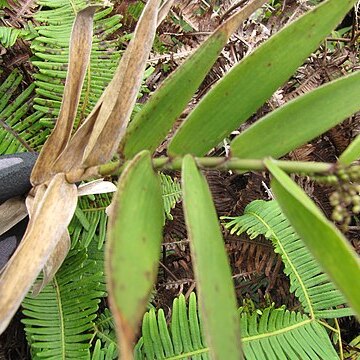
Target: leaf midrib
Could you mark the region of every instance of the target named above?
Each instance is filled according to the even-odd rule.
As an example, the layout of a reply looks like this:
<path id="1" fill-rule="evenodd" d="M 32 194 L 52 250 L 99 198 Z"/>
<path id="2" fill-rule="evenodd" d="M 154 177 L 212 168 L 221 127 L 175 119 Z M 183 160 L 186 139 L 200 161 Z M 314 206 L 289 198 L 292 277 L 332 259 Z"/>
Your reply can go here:
<path id="1" fill-rule="evenodd" d="M 269 230 L 272 235 L 268 237 L 273 237 L 279 246 L 283 254 L 297 279 L 304 294 L 307 304 L 308 305 L 310 314 L 309 315 L 311 320 L 315 319 L 314 309 L 309 295 L 306 287 L 300 275 L 297 271 L 296 268 L 287 253 L 279 238 L 270 226 L 259 216 L 255 213 L 254 212 L 248 212 L 256 218 Z"/>
<path id="2" fill-rule="evenodd" d="M 59 285 L 56 276 L 54 276 L 53 283 L 55 288 L 56 294 L 56 299 L 58 307 L 59 312 L 60 332 L 61 350 L 61 354 L 62 360 L 66 360 L 65 354 L 66 350 L 65 333 L 65 329 L 63 312 L 63 308 L 61 299 L 61 295 Z"/>

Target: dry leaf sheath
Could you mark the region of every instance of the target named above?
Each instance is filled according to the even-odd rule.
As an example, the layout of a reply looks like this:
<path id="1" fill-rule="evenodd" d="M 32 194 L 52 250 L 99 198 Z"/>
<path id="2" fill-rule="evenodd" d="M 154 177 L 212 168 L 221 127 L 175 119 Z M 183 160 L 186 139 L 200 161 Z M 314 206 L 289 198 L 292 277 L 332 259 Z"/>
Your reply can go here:
<path id="1" fill-rule="evenodd" d="M 0 279 L 0 334 L 4 331 L 40 272 L 44 269 L 44 281 L 33 288 L 34 293 L 39 292 L 46 283 L 51 280 L 67 254 L 70 244 L 67 228 L 75 210 L 79 193 L 75 184 L 87 173 L 88 166 L 98 165 L 111 158 L 127 125 L 136 99 L 156 30 L 159 0 L 149 0 L 135 31 L 135 35 L 124 54 L 114 77 L 92 112 L 71 139 L 70 138 L 77 111 L 81 91 L 90 57 L 93 29 L 93 17 L 97 6 L 90 6 L 78 13 L 71 33 L 69 63 L 63 98 L 60 113 L 54 130 L 44 146 L 34 167 L 31 177 L 33 187 L 26 201 L 30 219 L 27 230 L 19 247 L 4 269 Z M 108 191 L 114 191 L 114 187 L 108 186 Z M 81 191 L 86 194 L 89 188 Z M 108 5 L 108 1 L 103 1 L 104 5 Z M 98 186 L 92 186 L 97 190 Z"/>

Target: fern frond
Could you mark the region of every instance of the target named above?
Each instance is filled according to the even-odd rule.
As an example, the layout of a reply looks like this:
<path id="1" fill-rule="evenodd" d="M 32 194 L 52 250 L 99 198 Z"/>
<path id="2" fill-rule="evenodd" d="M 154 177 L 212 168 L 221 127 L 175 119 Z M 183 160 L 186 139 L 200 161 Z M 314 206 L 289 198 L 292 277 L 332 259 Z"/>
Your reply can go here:
<path id="1" fill-rule="evenodd" d="M 270 307 L 260 311 L 248 311 L 244 308 L 239 308 L 239 325 L 241 330 L 243 347 L 245 358 L 249 360 L 307 359 L 311 360 L 320 359 L 339 359 L 332 345 L 325 329 L 318 321 L 298 312 L 291 312 L 283 308 L 276 308 Z M 209 349 L 206 345 L 197 309 L 196 296 L 191 293 L 188 308 L 183 295 L 173 301 L 173 305 L 170 325 L 167 324 L 162 308 L 156 314 L 153 309 L 144 315 L 142 326 L 142 336 L 135 348 L 135 360 L 178 359 L 209 359 Z"/>
<path id="2" fill-rule="evenodd" d="M 244 215 L 237 217 L 222 217 L 222 219 L 228 221 L 225 225 L 226 228 L 231 229 L 231 233 L 235 233 L 239 235 L 245 232 L 253 239 L 260 235 L 263 235 L 272 241 L 276 252 L 280 254 L 285 267 L 284 273 L 289 276 L 291 285 L 290 291 L 294 292 L 300 301 L 305 311 L 312 318 L 331 318 L 352 315 L 352 310 L 346 306 L 345 299 L 328 277 L 321 269 L 317 262 L 281 211 L 276 201 L 271 201 L 255 200 L 245 208 Z M 339 305 L 344 306 L 341 308 L 334 308 Z"/>
<path id="3" fill-rule="evenodd" d="M 174 179 L 170 176 L 162 173 L 160 173 L 160 179 L 162 187 L 164 207 L 165 214 L 167 219 L 173 220 L 173 216 L 171 215 L 171 211 L 180 200 L 181 202 L 182 195 L 180 182 L 176 179 Z"/>
<path id="4" fill-rule="evenodd" d="M 48 129 L 44 131 L 43 127 L 40 123 L 40 118 L 42 117 L 42 113 L 38 111 L 31 113 L 35 84 L 31 84 L 26 88 L 17 96 L 15 94 L 19 91 L 23 77 L 18 70 L 14 70 L 0 86 L 0 155 L 5 154 L 18 152 L 38 150 L 44 141 L 49 132 Z"/>
<path id="5" fill-rule="evenodd" d="M 251 360 L 255 360 L 266 359 L 270 360 L 287 359 L 307 359 L 311 360 L 320 359 L 339 359 L 331 343 L 328 335 L 324 327 L 315 320 L 308 317 L 298 312 L 291 312 L 283 308 L 278 309 L 270 308 L 263 310 L 261 316 L 255 311 L 251 316 L 246 312 L 240 314 L 240 326 L 242 337 L 243 348 L 246 359 Z"/>
<path id="6" fill-rule="evenodd" d="M 90 344 L 100 297 L 104 296 L 104 292 L 100 289 L 99 284 L 103 274 L 99 269 L 95 261 L 88 261 L 85 251 L 80 251 L 69 255 L 51 283 L 45 287 L 41 293 L 35 298 L 27 297 L 23 303 L 23 312 L 26 317 L 23 321 L 25 325 L 25 330 L 34 354 L 44 359 L 88 359 L 90 355 Z"/>
<path id="7" fill-rule="evenodd" d="M 28 15 L 32 13 L 33 9 L 37 6 L 36 1 L 37 0 L 0 0 L 0 8 L 6 7 L 10 9 L 15 12 L 17 17 L 23 16 L 24 15 Z"/>
<path id="8" fill-rule="evenodd" d="M 135 348 L 135 360 L 152 359 L 210 359 L 208 353 L 209 350 L 204 341 L 197 311 L 196 296 L 192 293 L 189 300 L 189 306 L 187 309 L 185 298 L 182 294 L 179 298 L 174 299 L 173 303 L 171 323 L 168 327 L 163 310 L 161 308 L 156 314 L 154 309 L 152 309 L 144 315 L 142 326 L 142 337 Z"/>
<path id="9" fill-rule="evenodd" d="M 111 201 L 111 195 L 107 194 L 101 194 L 90 197 L 88 196 L 80 197 L 77 208 L 75 212 L 75 216 L 70 224 L 69 229 L 72 241 L 72 249 L 76 246 L 80 248 L 87 248 L 92 241 L 96 242 L 98 250 L 102 249 L 106 237 L 107 217 L 105 210 Z"/>
<path id="10" fill-rule="evenodd" d="M 13 46 L 18 38 L 22 38 L 26 40 L 29 40 L 37 36 L 35 29 L 31 26 L 30 22 L 26 28 L 20 29 L 12 27 L 0 26 L 0 44 L 4 46 L 6 48 Z"/>
<path id="11" fill-rule="evenodd" d="M 115 358 L 118 354 L 117 341 L 116 337 L 114 321 L 109 309 L 105 308 L 103 312 L 99 315 L 94 325 L 94 329 L 95 329 L 93 337 L 95 339 L 97 339 L 93 353 L 93 358 L 97 358 L 96 355 L 97 351 L 100 354 L 111 354 Z M 96 346 L 98 346 L 100 350 L 96 351 Z"/>
<path id="12" fill-rule="evenodd" d="M 112 344 L 106 348 L 102 348 L 101 345 L 101 341 L 97 339 L 95 346 L 94 351 L 92 355 L 91 360 L 111 360 L 116 359 L 118 355 L 117 348 L 114 344 Z"/>

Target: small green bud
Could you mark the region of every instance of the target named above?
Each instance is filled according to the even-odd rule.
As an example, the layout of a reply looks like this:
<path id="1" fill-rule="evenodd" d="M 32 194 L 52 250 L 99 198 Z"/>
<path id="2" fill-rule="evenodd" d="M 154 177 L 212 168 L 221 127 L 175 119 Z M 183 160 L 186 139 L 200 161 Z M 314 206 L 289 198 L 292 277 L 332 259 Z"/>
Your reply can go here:
<path id="1" fill-rule="evenodd" d="M 334 211 L 332 214 L 331 218 L 336 222 L 342 222 L 343 220 L 343 215 L 339 213 Z"/>
<path id="2" fill-rule="evenodd" d="M 354 205 L 352 209 L 353 213 L 358 214 L 360 213 L 360 204 L 356 204 L 358 205 Z"/>

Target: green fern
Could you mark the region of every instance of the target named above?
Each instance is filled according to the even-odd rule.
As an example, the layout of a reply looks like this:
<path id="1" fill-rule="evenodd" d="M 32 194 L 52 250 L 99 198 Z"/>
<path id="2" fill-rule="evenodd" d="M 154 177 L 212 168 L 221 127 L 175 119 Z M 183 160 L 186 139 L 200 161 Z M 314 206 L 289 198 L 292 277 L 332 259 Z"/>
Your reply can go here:
<path id="1" fill-rule="evenodd" d="M 23 39 L 28 40 L 32 39 L 37 36 L 37 33 L 29 21 L 27 28 L 21 29 L 14 28 L 12 27 L 0 26 L 0 44 L 4 46 L 6 48 L 10 47 L 14 45 L 18 38 L 22 38 Z"/>
<path id="2" fill-rule="evenodd" d="M 95 330 L 93 334 L 93 340 L 96 339 L 95 347 L 93 353 L 94 358 L 97 352 L 105 354 L 109 357 L 111 353 L 114 357 L 110 359 L 114 359 L 118 355 L 116 335 L 115 331 L 115 327 L 113 319 L 109 309 L 106 308 L 98 317 L 94 325 Z M 102 351 L 96 350 L 96 346 Z M 99 343 L 100 345 L 96 345 Z"/>
<path id="3" fill-rule="evenodd" d="M 118 354 L 116 345 L 112 344 L 106 348 L 102 348 L 101 345 L 101 341 L 97 339 L 95 346 L 94 351 L 92 355 L 91 360 L 111 360 L 116 359 Z"/>
<path id="4" fill-rule="evenodd" d="M 176 179 L 174 179 L 170 176 L 162 173 L 160 173 L 160 179 L 162 187 L 163 194 L 164 210 L 166 218 L 173 221 L 173 216 L 171 215 L 171 211 L 175 206 L 181 199 L 182 195 L 180 182 Z"/>
<path id="5" fill-rule="evenodd" d="M 23 303 L 23 312 L 26 318 L 22 320 L 25 325 L 25 330 L 35 359 L 88 359 L 90 355 L 90 341 L 94 327 L 94 321 L 97 315 L 98 305 L 104 293 L 101 289 L 100 283 L 103 273 L 96 262 L 88 259 L 85 251 L 75 251 L 69 255 L 51 283 L 47 285 L 36 298 L 27 297 Z"/>
<path id="6" fill-rule="evenodd" d="M 320 319 L 323 318 L 331 318 L 352 315 L 352 310 L 346 306 L 344 297 L 336 288 L 334 284 L 330 281 L 327 275 L 323 273 L 315 258 L 313 257 L 281 211 L 276 201 L 271 201 L 255 200 L 245 208 L 244 215 L 237 217 L 222 217 L 223 220 L 228 220 L 224 227 L 231 229 L 231 233 L 241 234 L 245 231 L 252 239 L 260 235 L 262 235 L 271 240 L 275 248 L 275 251 L 281 255 L 285 268 L 284 272 L 289 276 L 291 285 L 290 291 L 294 292 L 300 301 L 305 311 L 312 318 Z M 340 306 L 342 308 L 334 308 Z"/>
<path id="7" fill-rule="evenodd" d="M 4 154 L 27 151 L 37 151 L 43 143 L 49 132 L 40 124 L 40 120 L 43 114 L 39 111 L 32 112 L 32 105 L 33 101 L 35 84 L 31 84 L 23 90 L 19 96 L 14 96 L 21 88 L 23 77 L 18 70 L 14 70 L 0 86 L 0 155 Z"/>
<path id="8" fill-rule="evenodd" d="M 111 203 L 111 195 L 107 194 L 100 194 L 102 195 L 90 196 L 84 196 L 79 199 L 77 208 L 75 212 L 75 216 L 70 224 L 69 229 L 72 241 L 72 247 L 78 246 L 81 248 L 87 248 L 92 241 L 96 242 L 98 250 L 102 249 L 106 237 L 107 217 L 105 212 L 106 208 Z"/>
<path id="9" fill-rule="evenodd" d="M 246 359 L 251 360 L 306 359 L 312 360 L 319 359 L 329 360 L 338 358 L 325 329 L 320 323 L 299 312 L 290 312 L 283 307 L 279 308 L 269 307 L 261 311 L 250 311 L 242 306 L 239 310 L 239 325 L 241 329 L 243 348 Z M 162 308 L 156 313 L 152 309 L 144 315 L 142 327 L 142 335 L 135 349 L 135 360 L 178 359 L 209 359 L 209 349 L 206 345 L 203 335 L 201 324 L 198 314 L 195 294 L 191 293 L 188 308 L 183 295 L 174 300 L 171 315 L 170 325 L 168 325 Z"/>

